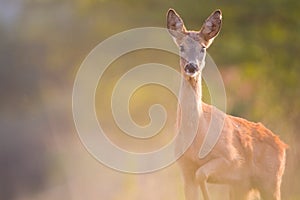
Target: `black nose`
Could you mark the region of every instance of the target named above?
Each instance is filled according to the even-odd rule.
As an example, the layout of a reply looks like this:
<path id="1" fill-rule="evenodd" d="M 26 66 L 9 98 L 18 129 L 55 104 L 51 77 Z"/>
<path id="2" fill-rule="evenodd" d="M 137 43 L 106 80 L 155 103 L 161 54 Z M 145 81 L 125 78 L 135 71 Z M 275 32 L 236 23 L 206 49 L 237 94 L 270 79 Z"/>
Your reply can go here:
<path id="1" fill-rule="evenodd" d="M 185 69 L 184 69 L 186 73 L 196 73 L 194 72 L 198 71 L 198 66 L 197 65 L 192 63 L 188 63 L 185 67 Z"/>

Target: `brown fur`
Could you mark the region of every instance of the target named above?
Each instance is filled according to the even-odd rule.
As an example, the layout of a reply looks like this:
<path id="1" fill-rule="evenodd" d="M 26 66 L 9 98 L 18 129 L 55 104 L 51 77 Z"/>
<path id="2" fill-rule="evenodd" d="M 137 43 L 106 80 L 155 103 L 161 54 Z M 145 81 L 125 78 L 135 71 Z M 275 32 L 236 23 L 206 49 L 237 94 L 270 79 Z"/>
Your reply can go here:
<path id="1" fill-rule="evenodd" d="M 184 182 L 184 187 L 186 200 L 200 200 L 200 194 L 199 185 L 205 200 L 210 200 L 207 188 L 207 183 L 212 183 L 227 184 L 230 188 L 230 200 L 239 200 L 248 199 L 250 191 L 254 189 L 259 190 L 261 197 L 265 200 L 280 200 L 280 188 L 282 176 L 284 172 L 286 152 L 287 145 L 283 142 L 274 134 L 260 123 L 256 123 L 250 122 L 244 119 L 228 115 L 214 107 L 203 103 L 201 99 L 201 70 L 197 75 L 193 76 L 185 73 L 184 68 L 189 61 L 185 59 L 181 59 L 180 66 L 181 64 L 183 77 L 181 89 L 181 104 L 178 110 L 178 129 L 183 138 L 190 132 L 188 124 L 197 123 L 198 127 L 195 139 L 183 155 L 178 161 L 180 167 L 182 171 Z M 186 38 L 192 36 L 199 44 L 207 48 L 212 42 L 219 32 L 221 25 L 221 11 L 217 10 L 207 19 L 199 32 L 191 31 L 187 31 L 182 20 L 176 12 L 170 9 L 167 16 L 168 27 L 177 45 L 185 44 Z M 221 132 L 216 144 L 209 153 L 205 158 L 199 158 L 199 152 L 202 146 L 210 124 L 219 125 L 224 119 L 224 123 Z M 194 92 L 192 97 L 186 92 L 187 84 L 193 88 Z M 198 116 L 197 121 L 193 121 L 193 116 Z"/>

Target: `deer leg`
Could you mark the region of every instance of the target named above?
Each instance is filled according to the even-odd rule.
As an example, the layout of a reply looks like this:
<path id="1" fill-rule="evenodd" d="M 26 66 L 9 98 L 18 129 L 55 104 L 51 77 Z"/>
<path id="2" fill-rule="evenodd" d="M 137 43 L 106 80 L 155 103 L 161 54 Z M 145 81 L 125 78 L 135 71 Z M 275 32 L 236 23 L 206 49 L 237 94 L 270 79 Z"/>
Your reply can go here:
<path id="1" fill-rule="evenodd" d="M 196 172 L 196 179 L 201 189 L 203 197 L 204 200 L 210 200 L 207 187 L 207 181 L 210 176 L 215 175 L 221 174 L 224 170 L 225 171 L 229 169 L 229 163 L 223 158 L 217 158 L 208 162 L 199 168 Z"/>
<path id="2" fill-rule="evenodd" d="M 184 182 L 184 188 L 185 200 L 199 200 L 200 198 L 200 193 L 199 186 L 195 179 L 194 174 L 195 171 L 192 172 L 194 173 L 189 173 L 188 171 L 184 171 L 187 172 L 183 174 Z"/>
<path id="3" fill-rule="evenodd" d="M 194 182 L 196 181 L 189 180 L 185 180 L 184 184 L 184 188 L 185 200 L 199 200 L 200 198 L 200 192 L 198 183 Z"/>
<path id="4" fill-rule="evenodd" d="M 179 160 L 184 162 L 179 162 L 180 164 L 181 169 L 183 178 L 184 186 L 184 190 L 185 200 L 199 200 L 200 198 L 200 190 L 199 185 L 195 178 L 195 172 L 197 168 L 190 162 L 185 160 L 186 161 L 183 161 L 184 159 Z"/>
<path id="5" fill-rule="evenodd" d="M 206 181 L 202 181 L 198 184 L 200 184 L 201 192 L 202 190 L 202 195 L 204 200 L 208 200 L 211 198 L 209 198 L 207 186 Z"/>
<path id="6" fill-rule="evenodd" d="M 265 180 L 265 185 L 259 188 L 260 193 L 262 198 L 268 200 L 280 200 L 281 198 L 280 189 L 280 185 L 277 183 L 272 183 L 272 181 L 270 180 Z"/>

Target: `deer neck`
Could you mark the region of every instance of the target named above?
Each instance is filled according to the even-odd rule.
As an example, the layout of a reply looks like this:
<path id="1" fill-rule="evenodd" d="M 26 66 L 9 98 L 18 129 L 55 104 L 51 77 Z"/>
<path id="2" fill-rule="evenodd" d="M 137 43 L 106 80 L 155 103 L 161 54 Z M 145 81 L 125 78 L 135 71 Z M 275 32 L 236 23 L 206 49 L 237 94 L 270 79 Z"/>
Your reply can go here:
<path id="1" fill-rule="evenodd" d="M 183 80 L 182 78 L 180 93 L 181 118 L 181 122 L 182 128 L 186 129 L 194 124 L 198 124 L 200 119 L 202 115 L 202 89 L 201 78 L 201 74 L 196 75 L 198 76 L 192 77 L 184 76 Z M 189 127 L 184 127 L 187 126 Z"/>
<path id="2" fill-rule="evenodd" d="M 181 155 L 186 151 L 186 147 L 188 147 L 192 144 L 189 142 L 193 141 L 199 129 L 199 126 L 202 126 L 203 117 L 202 112 L 202 102 L 201 98 L 202 94 L 201 81 L 201 74 L 197 77 L 191 78 L 184 75 L 182 79 L 179 94 L 179 103 L 177 119 L 177 126 L 179 134 L 179 138 L 177 141 L 176 149 L 175 152 L 179 154 L 177 155 Z"/>

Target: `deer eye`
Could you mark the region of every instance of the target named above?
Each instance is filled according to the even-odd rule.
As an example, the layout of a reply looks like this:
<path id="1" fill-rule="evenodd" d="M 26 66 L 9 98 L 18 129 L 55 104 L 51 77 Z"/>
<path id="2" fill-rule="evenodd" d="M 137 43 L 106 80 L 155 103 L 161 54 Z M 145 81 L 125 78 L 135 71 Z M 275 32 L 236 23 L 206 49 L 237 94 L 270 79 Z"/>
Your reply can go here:
<path id="1" fill-rule="evenodd" d="M 181 45 L 180 44 L 179 49 L 182 53 L 184 51 L 184 47 L 185 46 Z"/>

